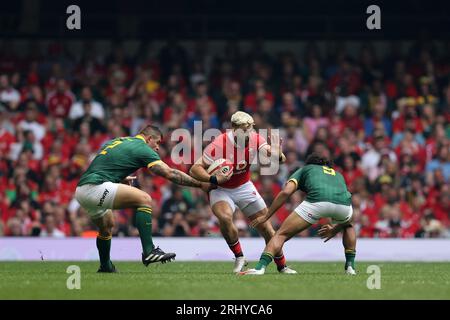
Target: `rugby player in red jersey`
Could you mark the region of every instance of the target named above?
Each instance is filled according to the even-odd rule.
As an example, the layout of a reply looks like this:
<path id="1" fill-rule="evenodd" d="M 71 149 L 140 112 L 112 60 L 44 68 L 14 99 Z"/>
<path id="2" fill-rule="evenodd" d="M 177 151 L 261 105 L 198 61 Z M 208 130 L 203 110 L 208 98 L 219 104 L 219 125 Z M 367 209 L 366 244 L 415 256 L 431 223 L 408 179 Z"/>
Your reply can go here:
<path id="1" fill-rule="evenodd" d="M 209 192 L 209 198 L 213 213 L 218 218 L 221 232 L 236 259 L 233 272 L 237 273 L 242 271 L 247 264 L 238 237 L 238 230 L 233 222 L 233 215 L 237 206 L 250 221 L 260 216 L 268 213 L 266 204 L 250 179 L 250 167 L 257 159 L 258 154 L 267 157 L 271 157 L 271 147 L 262 136 L 255 132 L 253 118 L 245 112 L 239 111 L 232 115 L 231 119 L 232 129 L 218 136 L 205 149 L 202 155 L 191 168 L 190 172 L 191 176 L 200 181 L 209 182 L 218 185 L 218 188 Z M 233 163 L 233 171 L 231 175 L 212 175 L 207 172 L 208 167 L 215 161 L 223 158 Z M 297 272 L 288 267 L 282 251 L 279 251 L 274 258 L 279 273 L 292 274 Z M 266 221 L 256 227 L 260 235 L 264 238 L 266 243 L 271 239 L 275 232 L 270 222 Z M 279 161 L 284 162 L 286 158 L 281 151 L 281 147 L 278 145 Z"/>

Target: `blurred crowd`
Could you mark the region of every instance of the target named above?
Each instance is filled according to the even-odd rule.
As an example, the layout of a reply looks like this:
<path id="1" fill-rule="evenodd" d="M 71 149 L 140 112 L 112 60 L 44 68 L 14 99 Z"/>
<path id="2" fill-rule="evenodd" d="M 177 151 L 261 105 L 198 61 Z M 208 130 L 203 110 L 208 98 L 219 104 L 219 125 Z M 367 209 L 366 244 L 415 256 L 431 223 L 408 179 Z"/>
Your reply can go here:
<path id="1" fill-rule="evenodd" d="M 256 128 L 280 128 L 287 161 L 276 176 L 261 176 L 256 169 L 251 177 L 268 206 L 292 172 L 303 165 L 306 155 L 314 150 L 328 153 L 334 160 L 336 170 L 342 172 L 353 196 L 355 223 L 359 237 L 398 238 L 424 237 L 448 237 L 450 228 L 450 44 L 422 40 L 405 47 L 393 42 L 386 54 L 380 54 L 372 43 L 363 43 L 356 54 L 350 54 L 342 42 L 320 51 L 315 43 L 308 43 L 302 52 L 286 51 L 269 54 L 261 40 L 254 41 L 248 50 L 242 50 L 238 42 L 227 42 L 219 54 L 211 54 L 206 41 L 196 42 L 191 52 L 172 39 L 158 51 L 145 43 L 131 56 L 121 43 L 114 44 L 109 54 L 100 54 L 94 43 L 88 41 L 77 55 L 63 44 L 55 43 L 45 46 L 38 42 L 30 42 L 28 50 L 19 53 L 9 41 L 0 44 L 0 236 L 93 237 L 97 234 L 88 217 L 73 197 L 78 179 L 103 143 L 117 136 L 135 135 L 144 124 L 159 125 L 165 134 L 160 153 L 162 159 L 171 166 L 188 172 L 189 164 L 176 164 L 170 153 L 177 142 L 170 139 L 171 132 L 179 127 L 193 130 L 194 121 L 202 121 L 203 130 L 210 128 L 226 129 L 230 127 L 230 115 L 238 110 L 247 111 L 255 118 Z M 220 230 L 208 204 L 206 195 L 197 189 L 179 187 L 140 169 L 135 184 L 154 198 L 154 236 L 220 236 Z M 118 236 L 137 236 L 133 210 L 115 210 L 117 224 L 113 233 Z M 304 194 L 296 193 L 275 216 L 273 223 L 277 227 L 303 198 Z M 241 236 L 258 236 L 241 213 L 236 212 L 235 222 Z M 298 236 L 314 236 L 318 228 L 312 228 Z"/>

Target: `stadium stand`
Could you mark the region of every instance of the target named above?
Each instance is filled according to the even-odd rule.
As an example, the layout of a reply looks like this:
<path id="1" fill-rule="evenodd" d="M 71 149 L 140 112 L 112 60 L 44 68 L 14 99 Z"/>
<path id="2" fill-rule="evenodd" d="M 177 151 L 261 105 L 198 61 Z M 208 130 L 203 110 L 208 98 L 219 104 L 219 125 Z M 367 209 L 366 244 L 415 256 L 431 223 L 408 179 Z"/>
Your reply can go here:
<path id="1" fill-rule="evenodd" d="M 379 54 L 372 43 L 363 43 L 356 55 L 348 53 L 343 45 L 323 51 L 311 42 L 301 52 L 285 51 L 269 54 L 261 41 L 256 41 L 245 51 L 234 41 L 224 42 L 221 54 L 210 54 L 207 42 L 198 42 L 191 53 L 175 41 L 170 41 L 157 52 L 144 44 L 131 56 L 122 45 L 114 45 L 108 54 L 99 53 L 91 41 L 86 43 L 79 58 L 63 45 L 55 43 L 45 46 L 38 42 L 30 42 L 29 48 L 19 55 L 9 41 L 2 42 L 0 56 L 0 236 L 95 237 L 94 227 L 73 197 L 78 178 L 103 143 L 114 137 L 136 134 L 145 123 L 159 125 L 164 131 L 164 143 L 160 152 L 161 158 L 170 165 L 186 171 L 190 165 L 174 163 L 170 153 L 177 142 L 170 139 L 171 132 L 178 128 L 194 129 L 194 121 L 202 120 L 203 130 L 210 128 L 228 129 L 230 115 L 237 110 L 247 111 L 254 116 L 257 128 L 280 128 L 287 160 L 276 176 L 261 176 L 255 171 L 251 177 L 267 203 L 271 202 L 290 172 L 301 166 L 307 154 L 314 150 L 322 150 L 333 157 L 337 169 L 342 172 L 352 194 L 358 236 L 383 238 L 448 237 L 450 228 L 450 43 L 436 43 L 424 40 L 403 48 L 393 43 L 385 55 Z M 136 184 L 154 199 L 154 234 L 161 236 L 218 236 L 220 231 L 202 191 L 180 188 L 140 170 Z M 117 222 L 114 233 L 118 236 L 137 236 L 132 210 L 116 210 Z M 279 225 L 296 204 L 302 200 L 302 195 L 296 194 L 277 214 L 273 224 Z M 238 212 L 235 218 L 241 236 L 258 236 L 248 226 L 243 215 Z M 315 236 L 316 227 L 299 236 Z"/>

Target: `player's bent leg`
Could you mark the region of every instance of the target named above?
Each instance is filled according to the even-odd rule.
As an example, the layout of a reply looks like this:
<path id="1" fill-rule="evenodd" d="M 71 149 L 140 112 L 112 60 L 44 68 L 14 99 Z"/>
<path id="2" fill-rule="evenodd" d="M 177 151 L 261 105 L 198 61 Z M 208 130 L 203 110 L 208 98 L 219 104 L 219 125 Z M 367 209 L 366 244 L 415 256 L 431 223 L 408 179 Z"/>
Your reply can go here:
<path id="1" fill-rule="evenodd" d="M 353 228 L 353 224 L 350 224 L 344 227 L 344 229 L 343 234 L 344 232 L 343 239 L 343 245 L 346 250 L 356 250 L 356 232 L 354 226 Z"/>
<path id="2" fill-rule="evenodd" d="M 247 263 L 242 251 L 238 236 L 238 231 L 236 227 L 233 222 L 233 213 L 234 211 L 230 205 L 227 201 L 218 201 L 212 205 L 212 210 L 214 214 L 218 219 L 221 232 L 229 247 L 235 256 L 235 264 L 232 272 L 239 272 L 243 270 Z"/>
<path id="3" fill-rule="evenodd" d="M 96 241 L 96 245 L 99 253 L 100 263 L 100 267 L 97 272 L 104 273 L 113 273 L 117 271 L 114 265 L 110 259 L 110 253 L 112 234 L 112 230 L 114 226 L 114 220 L 113 215 L 111 210 L 107 210 L 105 214 L 98 218 L 93 219 L 93 223 L 98 227 L 99 231 Z"/>
<path id="4" fill-rule="evenodd" d="M 286 265 L 286 260 L 282 250 L 281 250 L 274 255 L 274 261 L 276 265 L 279 272 L 285 274 L 296 274 L 297 272 Z M 275 234 L 275 231 L 270 221 L 266 221 L 266 222 L 259 225 L 256 228 L 259 234 L 264 238 L 267 246 L 268 243 Z M 265 208 L 263 209 L 248 218 L 252 220 L 261 215 L 266 214 L 268 209 Z"/>
<path id="5" fill-rule="evenodd" d="M 219 226 L 222 234 L 228 244 L 238 241 L 238 231 L 233 222 L 233 211 L 230 205 L 225 201 L 220 201 L 212 204 L 212 211 L 219 221 Z"/>
<path id="6" fill-rule="evenodd" d="M 344 264 L 345 273 L 349 275 L 356 275 L 355 267 L 356 247 L 356 233 L 355 229 L 352 224 L 353 220 L 353 209 L 351 205 L 344 205 L 332 204 L 332 210 L 333 214 L 331 216 L 333 223 L 338 223 L 341 230 L 343 234 L 342 238 L 342 242 L 344 247 L 345 257 L 345 266 Z"/>
<path id="7" fill-rule="evenodd" d="M 120 184 L 117 189 L 113 205 L 114 209 L 132 208 L 136 208 L 136 226 L 138 230 L 143 250 L 142 257 L 142 261 L 145 266 L 147 266 L 152 263 L 160 262 L 163 263 L 172 261 L 176 255 L 175 253 L 166 253 L 158 247 L 155 248 L 152 237 L 152 199 L 148 194 L 137 188 L 128 185 Z"/>
<path id="8" fill-rule="evenodd" d="M 275 234 L 275 231 L 270 221 L 266 221 L 265 223 L 259 224 L 256 228 L 258 232 L 264 239 L 266 243 L 266 245 Z M 259 211 L 252 215 L 248 217 L 250 221 L 252 221 L 256 218 L 267 213 L 268 209 L 266 208 L 264 209 Z"/>
<path id="9" fill-rule="evenodd" d="M 343 236 L 342 240 L 345 252 L 345 256 L 346 260 L 345 265 L 345 270 L 346 274 L 352 275 L 356 275 L 355 267 L 356 247 L 356 232 L 352 224 L 344 225 Z"/>
<path id="10" fill-rule="evenodd" d="M 98 227 L 99 231 L 99 236 L 103 238 L 111 238 L 112 236 L 112 228 L 113 230 L 115 224 L 113 215 L 112 210 L 106 210 L 104 215 L 100 216 L 102 217 L 92 219 L 93 223 Z"/>
<path id="11" fill-rule="evenodd" d="M 292 212 L 286 219 L 282 224 L 279 229 L 272 238 L 266 246 L 264 252 L 265 252 L 273 256 L 277 253 L 281 251 L 284 244 L 287 241 L 297 234 L 310 227 L 312 225 L 297 214 L 298 213 Z"/>
<path id="12" fill-rule="evenodd" d="M 118 184 L 116 193 L 113 204 L 113 209 L 119 209 L 136 208 L 141 206 L 146 207 L 150 207 L 151 209 L 152 204 L 152 200 L 150 195 L 139 189 L 128 185 L 122 184 Z"/>
<path id="13" fill-rule="evenodd" d="M 287 241 L 297 234 L 310 227 L 311 223 L 308 222 L 299 216 L 296 212 L 292 212 L 286 219 L 283 223 L 280 228 L 271 239 L 265 248 L 255 269 L 251 269 L 241 273 L 247 275 L 263 275 L 268 264 L 270 264 L 274 257 L 275 253 L 281 251 L 284 244 Z"/>

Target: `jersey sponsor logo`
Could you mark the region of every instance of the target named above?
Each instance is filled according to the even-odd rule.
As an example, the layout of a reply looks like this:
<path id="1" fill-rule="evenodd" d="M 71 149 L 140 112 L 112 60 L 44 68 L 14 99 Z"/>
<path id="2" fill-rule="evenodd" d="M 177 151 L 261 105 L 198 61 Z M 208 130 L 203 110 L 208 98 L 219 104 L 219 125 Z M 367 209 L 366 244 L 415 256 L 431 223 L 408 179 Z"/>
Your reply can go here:
<path id="1" fill-rule="evenodd" d="M 109 192 L 108 188 L 107 190 L 106 188 L 97 206 L 101 207 L 103 204 L 107 195 Z"/>

